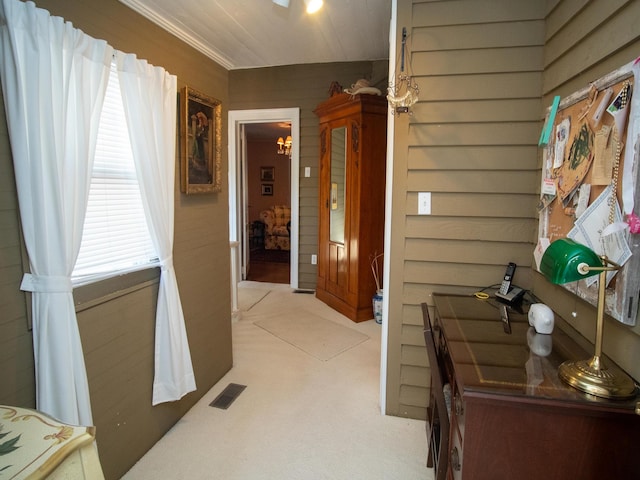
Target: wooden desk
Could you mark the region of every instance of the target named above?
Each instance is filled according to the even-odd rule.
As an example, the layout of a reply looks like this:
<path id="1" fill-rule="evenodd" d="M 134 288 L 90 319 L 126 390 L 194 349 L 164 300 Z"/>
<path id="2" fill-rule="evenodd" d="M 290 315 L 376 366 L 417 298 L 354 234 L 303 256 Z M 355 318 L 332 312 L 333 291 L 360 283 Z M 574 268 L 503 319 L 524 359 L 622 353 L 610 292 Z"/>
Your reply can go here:
<path id="1" fill-rule="evenodd" d="M 556 326 L 552 335 L 542 337 L 529 326 L 526 312 L 519 313 L 508 307 L 508 326 L 501 320 L 500 309 L 502 305 L 494 299 L 480 300 L 473 296 L 434 294 L 435 316 L 432 322 L 425 307 L 425 332 L 433 335 L 436 358 L 445 383 L 450 383 L 452 393 L 448 446 L 448 463 L 437 466 L 447 472 L 436 472 L 436 478 L 455 480 L 567 480 L 640 479 L 639 453 L 640 449 L 640 416 L 633 413 L 639 397 L 628 401 L 610 401 L 582 393 L 562 383 L 557 376 L 557 368 L 564 360 L 588 358 L 593 354 L 584 350 L 564 332 L 571 328 L 556 315 Z M 430 451 L 438 449 L 430 440 Z"/>

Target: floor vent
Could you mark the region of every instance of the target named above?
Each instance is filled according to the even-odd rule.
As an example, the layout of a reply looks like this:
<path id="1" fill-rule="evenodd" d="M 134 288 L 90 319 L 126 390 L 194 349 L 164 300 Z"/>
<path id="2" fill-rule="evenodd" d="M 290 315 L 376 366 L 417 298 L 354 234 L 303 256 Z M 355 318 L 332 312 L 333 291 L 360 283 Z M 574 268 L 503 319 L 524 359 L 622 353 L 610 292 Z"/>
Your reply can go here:
<path id="1" fill-rule="evenodd" d="M 211 406 L 217 408 L 224 409 L 228 409 L 228 408 L 242 392 L 247 387 L 244 385 L 230 383 L 215 399 L 210 405 Z"/>
<path id="2" fill-rule="evenodd" d="M 299 293 L 314 294 L 315 292 L 315 290 L 311 289 L 296 289 L 295 288 L 294 293 Z"/>

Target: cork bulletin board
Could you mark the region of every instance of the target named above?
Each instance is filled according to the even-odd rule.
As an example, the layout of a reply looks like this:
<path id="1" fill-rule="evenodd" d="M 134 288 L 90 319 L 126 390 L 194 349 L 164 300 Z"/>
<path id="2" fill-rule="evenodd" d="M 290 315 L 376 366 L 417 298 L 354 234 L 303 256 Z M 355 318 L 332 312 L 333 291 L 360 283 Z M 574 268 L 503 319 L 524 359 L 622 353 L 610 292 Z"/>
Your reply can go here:
<path id="1" fill-rule="evenodd" d="M 633 206 L 640 205 L 638 190 L 638 140 L 640 136 L 640 94 L 634 99 L 634 75 L 640 74 L 640 66 L 634 61 L 563 99 L 557 97 L 549 110 L 539 143 L 543 150 L 543 162 L 539 210 L 540 226 L 539 234 L 540 240 L 536 251 L 538 260 L 544 245 L 559 238 L 568 237 L 587 245 L 598 254 L 603 254 L 622 265 L 622 269 L 608 277 L 606 313 L 624 324 L 636 325 L 640 289 L 640 226 L 634 226 Z M 597 276 L 565 285 L 567 289 L 592 304 L 597 305 Z"/>

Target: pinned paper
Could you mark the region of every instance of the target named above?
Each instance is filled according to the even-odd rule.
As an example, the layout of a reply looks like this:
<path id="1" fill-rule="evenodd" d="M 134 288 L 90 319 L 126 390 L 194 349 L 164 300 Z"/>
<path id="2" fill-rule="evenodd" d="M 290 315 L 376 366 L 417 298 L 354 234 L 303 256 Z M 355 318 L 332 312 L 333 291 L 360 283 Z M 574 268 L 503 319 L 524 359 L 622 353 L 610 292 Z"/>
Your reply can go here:
<path id="1" fill-rule="evenodd" d="M 534 250 L 534 259 L 536 263 L 537 269 L 539 272 L 541 260 L 546 250 L 550 244 L 550 240 L 544 236 L 539 239 L 535 249 Z"/>
<path id="2" fill-rule="evenodd" d="M 556 126 L 555 141 L 553 165 L 554 169 L 561 167 L 564 161 L 565 156 L 566 144 L 567 144 L 570 130 L 570 125 L 571 123 L 569 118 L 566 118 Z"/>
<path id="3" fill-rule="evenodd" d="M 610 211 L 609 200 L 612 196 L 612 189 L 609 185 L 576 221 L 574 227 L 568 232 L 567 237 L 587 246 L 599 255 L 605 255 L 611 260 L 619 265 L 624 265 L 631 256 L 631 252 L 624 231 L 612 227 L 608 235 L 602 235 L 609 224 L 609 215 Z M 614 223 L 618 223 L 622 221 L 621 211 L 616 200 L 615 204 Z M 607 272 L 607 285 L 615 275 L 615 271 Z M 587 285 L 595 283 L 596 276 L 585 279 Z"/>
<path id="4" fill-rule="evenodd" d="M 554 180 L 549 178 L 545 178 L 542 185 L 542 192 L 540 192 L 544 195 L 551 195 L 555 196 L 556 194 L 556 185 Z"/>
<path id="5" fill-rule="evenodd" d="M 628 173 L 635 161 L 638 147 L 637 143 L 640 138 L 640 95 L 632 95 L 630 102 L 629 124 L 627 130 L 625 143 L 627 146 L 624 151 L 624 157 L 623 168 L 620 173 L 621 183 L 622 189 L 621 193 L 622 207 L 623 211 L 627 216 L 634 212 L 635 196 L 635 175 Z M 638 57 L 631 67 L 633 73 L 635 85 L 640 85 L 640 57 Z"/>
<path id="6" fill-rule="evenodd" d="M 619 221 L 621 222 L 615 222 L 609 225 L 602 230 L 602 237 L 604 237 L 625 231 L 629 228 L 629 224 L 625 222 Z"/>
<path id="7" fill-rule="evenodd" d="M 597 185 L 607 185 L 611 183 L 614 161 L 614 146 L 613 135 L 611 135 L 612 128 L 607 125 L 603 125 L 600 130 L 596 133 L 594 140 L 594 161 L 592 169 L 591 180 L 592 184 Z"/>
<path id="8" fill-rule="evenodd" d="M 618 134 L 618 137 L 621 138 L 625 128 L 629 109 L 627 107 L 628 101 L 631 91 L 629 82 L 625 82 L 622 88 L 614 100 L 609 106 L 606 111 L 613 116 Z"/>
<path id="9" fill-rule="evenodd" d="M 572 142 L 567 159 L 563 164 L 558 176 L 561 178 L 558 182 L 558 195 L 562 200 L 565 207 L 568 201 L 579 187 L 589 170 L 593 159 L 593 133 L 589 127 L 587 122 L 584 122 L 581 127 L 572 140 Z"/>
<path id="10" fill-rule="evenodd" d="M 604 95 L 599 104 L 592 118 L 593 127 L 596 128 L 600 124 L 603 115 L 608 104 L 610 100 L 613 95 L 613 89 L 610 87 L 605 90 Z"/>
<path id="11" fill-rule="evenodd" d="M 590 199 L 591 185 L 589 184 L 582 184 L 579 189 L 578 202 L 575 211 L 575 215 L 577 219 L 585 212 L 588 207 L 589 197 Z"/>

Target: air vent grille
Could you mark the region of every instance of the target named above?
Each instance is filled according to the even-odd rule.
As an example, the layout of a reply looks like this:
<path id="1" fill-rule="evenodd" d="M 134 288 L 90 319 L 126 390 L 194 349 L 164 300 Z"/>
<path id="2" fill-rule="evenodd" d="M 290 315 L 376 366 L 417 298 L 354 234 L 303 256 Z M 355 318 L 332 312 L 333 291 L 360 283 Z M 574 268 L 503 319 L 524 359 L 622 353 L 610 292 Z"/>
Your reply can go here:
<path id="1" fill-rule="evenodd" d="M 224 409 L 228 409 L 229 407 L 244 390 L 247 387 L 244 385 L 230 383 L 215 399 L 214 401 L 210 403 L 210 406 L 217 408 Z"/>

